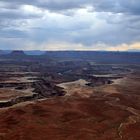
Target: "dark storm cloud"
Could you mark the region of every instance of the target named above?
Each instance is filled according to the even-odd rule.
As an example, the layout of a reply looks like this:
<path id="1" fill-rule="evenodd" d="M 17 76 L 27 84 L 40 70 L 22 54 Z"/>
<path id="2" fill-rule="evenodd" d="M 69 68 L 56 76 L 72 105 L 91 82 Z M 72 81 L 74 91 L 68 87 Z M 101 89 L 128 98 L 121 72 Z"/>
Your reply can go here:
<path id="1" fill-rule="evenodd" d="M 42 2 L 38 1 L 35 2 L 36 5 L 41 7 L 46 8 L 50 10 L 57 10 L 55 11 L 64 10 L 72 9 L 76 8 L 88 6 L 92 6 L 95 10 L 103 12 L 108 12 L 123 13 L 127 13 L 136 14 L 136 15 L 140 14 L 140 1 L 138 0 L 66 0 L 46 0 L 46 2 L 42 0 Z"/>
<path id="2" fill-rule="evenodd" d="M 26 14 L 21 12 L 20 14 L 18 10 L 3 10 L 5 11 L 0 11 L 0 19 L 12 19 L 10 20 L 15 19 L 26 19 L 39 18 L 40 16 L 39 15 L 31 14 Z"/>
<path id="3" fill-rule="evenodd" d="M 128 43 L 138 41 L 140 41 L 140 0 L 0 0 L 0 39 L 1 37 L 0 43 L 2 42 L 2 38 L 12 38 L 16 39 L 22 38 L 26 40 L 28 38 L 29 41 L 40 43 L 46 41 L 46 42 L 51 40 L 58 41 L 63 41 L 75 43 L 79 43 L 89 46 L 95 43 L 101 42 L 108 44 L 115 44 Z M 4 40 L 3 44 L 6 42 Z"/>
<path id="4" fill-rule="evenodd" d="M 4 18 L 10 19 L 14 19 L 19 18 L 23 19 L 36 18 L 40 18 L 38 17 L 42 15 L 38 15 L 33 13 L 25 14 L 19 7 L 26 5 L 29 5 L 34 6 L 39 8 L 48 10 L 54 12 L 61 12 L 61 14 L 71 15 L 67 11 L 80 8 L 88 6 L 89 6 L 94 9 L 90 11 L 92 12 L 96 11 L 97 12 L 105 12 L 120 13 L 127 14 L 140 15 L 140 1 L 138 0 L 97 0 L 30 0 L 32 1 L 28 0 L 1 0 L 0 3 L 0 19 L 6 19 Z"/>
<path id="5" fill-rule="evenodd" d="M 5 6 L 10 7 L 16 7 L 18 5 L 33 5 L 38 7 L 45 8 L 49 10 L 59 11 L 60 10 L 66 10 L 71 9 L 88 6 L 93 6 L 94 9 L 100 11 L 108 12 L 123 13 L 140 14 L 140 1 L 138 0 L 30 0 L 32 1 L 26 0 L 1 0 L 2 3 L 3 1 L 3 6 L 5 3 Z"/>
<path id="6" fill-rule="evenodd" d="M 95 10 L 100 11 L 108 12 L 121 13 L 135 14 L 138 15 L 140 14 L 140 1 L 138 0 L 102 0 L 100 1 L 95 1 L 97 2 L 93 3 L 94 8 L 95 6 Z"/>
<path id="7" fill-rule="evenodd" d="M 10 7 L 15 7 L 21 5 L 33 5 L 35 6 L 44 8 L 50 10 L 65 10 L 69 9 L 78 8 L 86 4 L 86 0 L 80 1 L 82 0 L 76 0 L 78 1 L 70 0 L 72 1 L 68 0 L 67 1 L 65 0 L 31 0 L 33 1 L 25 0 L 13 0 L 11 3 L 11 0 L 2 0 L 4 6 L 5 3 L 5 6 Z"/>

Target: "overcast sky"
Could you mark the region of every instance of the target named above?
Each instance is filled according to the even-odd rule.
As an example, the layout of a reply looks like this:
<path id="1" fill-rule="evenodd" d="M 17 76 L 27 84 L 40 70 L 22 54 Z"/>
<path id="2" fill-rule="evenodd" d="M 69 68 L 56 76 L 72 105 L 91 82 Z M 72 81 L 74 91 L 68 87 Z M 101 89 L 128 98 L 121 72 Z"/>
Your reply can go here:
<path id="1" fill-rule="evenodd" d="M 0 0 L 0 49 L 12 49 L 41 50 L 109 50 L 113 51 L 140 50 L 140 0 Z"/>

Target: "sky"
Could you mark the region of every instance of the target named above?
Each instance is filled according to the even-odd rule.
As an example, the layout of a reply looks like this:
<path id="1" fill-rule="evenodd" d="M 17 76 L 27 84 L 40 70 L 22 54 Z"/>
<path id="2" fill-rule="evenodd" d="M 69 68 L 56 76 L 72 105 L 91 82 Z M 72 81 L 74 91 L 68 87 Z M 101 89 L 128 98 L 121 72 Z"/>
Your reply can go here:
<path id="1" fill-rule="evenodd" d="M 0 49 L 11 50 L 95 50 L 118 51 L 140 51 L 140 0 L 0 0 Z"/>

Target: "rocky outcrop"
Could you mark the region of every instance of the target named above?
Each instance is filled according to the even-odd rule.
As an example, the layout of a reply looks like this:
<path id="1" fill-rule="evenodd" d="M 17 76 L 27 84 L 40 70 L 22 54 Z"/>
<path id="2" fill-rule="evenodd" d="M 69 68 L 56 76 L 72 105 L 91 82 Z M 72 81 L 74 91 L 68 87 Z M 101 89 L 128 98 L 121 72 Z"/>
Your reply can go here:
<path id="1" fill-rule="evenodd" d="M 22 103 L 23 102 L 35 100 L 43 98 L 47 98 L 55 96 L 63 96 L 64 94 L 64 92 L 62 88 L 58 87 L 54 84 L 45 80 L 46 79 L 40 79 L 40 80 L 35 82 L 29 83 L 0 83 L 0 88 L 15 88 L 15 90 L 22 90 L 20 91 L 28 89 L 29 86 L 34 89 L 35 90 L 33 90 L 31 95 L 21 96 L 5 101 L 0 101 L 0 108 L 9 107 L 19 103 Z"/>
<path id="2" fill-rule="evenodd" d="M 111 80 L 121 78 L 119 77 L 115 78 L 117 77 L 113 78 L 107 77 L 97 77 L 91 76 L 87 76 L 86 79 L 89 83 L 87 84 L 86 85 L 94 87 L 96 86 L 100 86 L 108 84 L 112 84 L 114 82 Z"/>
<path id="3" fill-rule="evenodd" d="M 2 108 L 9 107 L 22 102 L 30 101 L 41 98 L 39 96 L 39 94 L 33 94 L 31 95 L 18 97 L 14 99 L 12 99 L 8 101 L 4 101 L 0 102 L 0 108 Z"/>
<path id="4" fill-rule="evenodd" d="M 33 86 L 35 90 L 33 91 L 35 92 L 40 94 L 40 95 L 44 97 L 59 96 L 63 96 L 64 95 L 64 91 L 63 88 L 58 87 L 53 83 L 49 82 L 44 79 L 40 79 L 42 80 L 35 82 Z"/>
<path id="5" fill-rule="evenodd" d="M 16 51 L 13 51 L 9 54 L 12 56 L 23 56 L 27 55 L 23 52 L 25 51 L 14 50 Z"/>
<path id="6" fill-rule="evenodd" d="M 21 90 L 26 89 L 30 86 L 32 86 L 32 83 L 28 83 L 24 82 L 26 83 L 22 82 L 24 83 L 0 83 L 0 88 L 14 88 L 18 90 Z"/>

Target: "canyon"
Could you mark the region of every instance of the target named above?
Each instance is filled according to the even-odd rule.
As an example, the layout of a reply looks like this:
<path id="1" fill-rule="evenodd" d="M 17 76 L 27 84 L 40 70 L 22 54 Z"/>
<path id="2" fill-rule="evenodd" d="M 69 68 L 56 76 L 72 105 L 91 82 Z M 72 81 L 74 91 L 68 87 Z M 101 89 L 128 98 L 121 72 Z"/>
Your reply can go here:
<path id="1" fill-rule="evenodd" d="M 140 79 L 140 55 L 128 54 L 120 54 L 109 53 L 89 52 L 90 56 L 87 56 L 86 52 L 49 52 L 39 55 L 28 55 L 21 51 L 15 51 L 8 54 L 1 54 L 0 57 L 0 130 L 0 140 L 47 140 L 45 139 L 54 140 L 130 140 L 139 140 L 140 134 L 139 135 L 140 125 Z M 106 56 L 112 56 L 112 60 L 104 59 L 99 55 Z M 127 57 L 131 57 L 134 63 L 126 61 Z M 124 57 L 123 61 L 121 62 L 119 57 L 120 55 Z"/>

